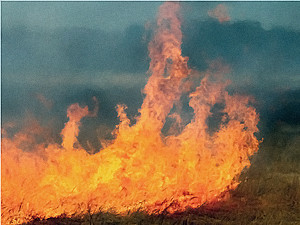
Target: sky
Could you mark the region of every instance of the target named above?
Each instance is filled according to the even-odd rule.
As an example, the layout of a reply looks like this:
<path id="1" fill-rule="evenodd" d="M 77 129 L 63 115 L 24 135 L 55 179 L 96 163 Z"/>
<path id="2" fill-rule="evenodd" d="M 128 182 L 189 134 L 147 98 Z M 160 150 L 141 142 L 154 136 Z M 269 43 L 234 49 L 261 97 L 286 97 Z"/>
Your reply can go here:
<path id="1" fill-rule="evenodd" d="M 111 31 L 116 30 L 123 30 L 132 24 L 138 24 L 143 25 L 148 21 L 153 21 L 154 17 L 161 2 L 147 2 L 142 2 L 2 2 L 3 12 L 2 16 L 3 22 L 2 27 L 8 27 L 24 25 L 33 28 L 50 29 L 62 27 L 70 27 L 74 26 L 92 28 L 98 28 Z M 233 21 L 246 20 L 257 21 L 261 23 L 263 27 L 269 29 L 275 26 L 283 26 L 287 28 L 300 30 L 300 26 L 299 22 L 300 18 L 299 12 L 300 6 L 300 2 L 226 2 L 229 13 Z M 209 15 L 206 13 L 221 2 L 182 2 L 185 17 L 189 19 L 206 19 Z"/>
<path id="2" fill-rule="evenodd" d="M 49 117 L 58 117 L 63 119 L 57 121 L 57 127 L 61 128 L 66 119 L 66 107 L 72 103 L 92 104 L 91 96 L 97 96 L 100 102 L 99 123 L 106 126 L 116 123 L 115 104 L 124 103 L 128 105 L 129 114 L 135 114 L 143 101 L 141 91 L 146 82 L 149 60 L 147 46 L 151 38 L 158 8 L 162 2 L 1 2 L 2 62 L 2 123 L 14 120 L 18 121 L 28 115 L 41 119 Z M 189 66 L 200 71 L 205 71 L 211 61 L 218 59 L 229 65 L 231 69 L 230 77 L 235 91 L 254 95 L 258 100 L 258 105 L 261 115 L 275 120 L 284 120 L 290 123 L 298 123 L 299 114 L 296 109 L 299 105 L 300 73 L 300 2 L 182 2 L 183 54 L 189 57 Z M 220 22 L 214 11 L 220 3 L 225 9 L 226 21 Z M 51 102 L 50 108 L 41 99 Z M 269 115 L 271 110 L 275 111 L 273 117 Z M 265 123 L 271 122 L 268 118 Z"/>

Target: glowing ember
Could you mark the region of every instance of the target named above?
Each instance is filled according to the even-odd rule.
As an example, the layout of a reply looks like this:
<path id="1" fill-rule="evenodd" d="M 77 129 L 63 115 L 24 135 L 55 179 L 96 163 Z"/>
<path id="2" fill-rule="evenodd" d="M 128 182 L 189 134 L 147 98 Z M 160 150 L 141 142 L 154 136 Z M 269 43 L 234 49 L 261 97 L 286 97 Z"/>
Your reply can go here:
<path id="1" fill-rule="evenodd" d="M 227 82 L 222 82 L 220 76 L 208 71 L 197 88 L 190 95 L 190 106 L 194 111 L 194 118 L 176 135 L 163 135 L 161 131 L 174 104 L 179 101 L 183 91 L 188 91 L 190 70 L 187 65 L 188 58 L 181 55 L 181 44 L 182 36 L 179 15 L 179 4 L 168 2 L 160 7 L 157 23 L 157 30 L 153 39 L 149 46 L 151 76 L 144 90 L 146 95 L 136 123 L 132 126 L 126 115 L 124 106 L 117 106 L 118 115 L 121 121 L 114 132 L 116 137 L 113 143 L 96 154 L 90 155 L 79 145 L 77 138 L 81 119 L 86 116 L 93 116 L 96 112 L 89 112 L 87 107 L 82 108 L 77 103 L 70 106 L 67 114 L 69 119 L 61 133 L 63 140 L 63 144 L 38 145 L 36 150 L 27 152 L 20 149 L 20 143 L 27 138 L 19 134 L 11 139 L 4 137 L 2 141 L 2 222 L 20 223 L 28 220 L 32 215 L 47 218 L 63 214 L 70 215 L 81 212 L 103 210 L 113 208 L 118 212 L 142 208 L 150 212 L 174 211 L 183 210 L 187 207 L 197 207 L 206 202 L 217 201 L 222 192 L 235 188 L 238 183 L 236 179 L 245 166 L 250 166 L 249 156 L 258 150 L 258 141 L 254 135 L 257 130 L 258 117 L 254 108 L 248 105 L 250 98 L 238 96 L 230 96 L 225 90 Z M 211 109 L 216 104 L 222 104 L 223 118 L 218 130 L 214 133 L 208 132 L 207 120 L 211 115 Z M 172 114 L 175 119 L 180 122 L 179 114 Z"/>

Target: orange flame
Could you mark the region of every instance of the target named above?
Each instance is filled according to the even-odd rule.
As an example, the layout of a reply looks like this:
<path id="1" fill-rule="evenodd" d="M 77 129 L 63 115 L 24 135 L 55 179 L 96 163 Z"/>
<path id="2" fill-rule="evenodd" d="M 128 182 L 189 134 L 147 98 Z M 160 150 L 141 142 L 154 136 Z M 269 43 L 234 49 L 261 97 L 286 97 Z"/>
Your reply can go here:
<path id="1" fill-rule="evenodd" d="M 194 111 L 194 119 L 177 135 L 163 135 L 161 131 L 174 104 L 179 101 L 183 91 L 186 91 L 188 76 L 190 72 L 187 65 L 188 58 L 181 55 L 181 47 L 182 37 L 178 3 L 167 2 L 160 7 L 157 22 L 157 30 L 153 39 L 149 46 L 151 76 L 144 90 L 146 96 L 139 112 L 136 124 L 132 125 L 125 112 L 127 106 L 119 105 L 117 110 L 120 123 L 114 132 L 116 137 L 113 143 L 94 155 L 90 155 L 79 145 L 77 138 L 81 119 L 86 116 L 95 116 L 96 112 L 89 112 L 88 108 L 73 104 L 68 109 L 67 115 L 69 119 L 61 133 L 63 140 L 62 144 L 39 145 L 36 151 L 22 151 L 19 145 L 18 135 L 11 139 L 2 137 L 2 221 L 6 223 L 20 223 L 28 220 L 33 216 L 47 218 L 63 214 L 70 215 L 81 212 L 113 209 L 119 212 L 141 208 L 150 212 L 174 211 L 183 210 L 187 207 L 197 207 L 206 202 L 217 201 L 221 193 L 237 186 L 237 177 L 245 166 L 250 166 L 249 157 L 257 151 L 259 143 L 254 134 L 257 130 L 258 117 L 253 107 L 249 106 L 249 97 L 230 96 L 225 89 L 228 83 L 222 81 L 209 70 L 199 85 L 190 95 L 190 106 Z M 207 120 L 211 115 L 211 109 L 217 103 L 224 104 L 223 119 L 218 131 L 212 134 L 208 132 Z M 181 122 L 179 114 L 173 114 L 177 121 Z"/>
<path id="2" fill-rule="evenodd" d="M 218 19 L 220 23 L 221 23 L 225 22 L 230 21 L 230 17 L 226 5 L 220 4 L 218 4 L 215 9 L 208 11 L 208 14 L 210 17 Z"/>

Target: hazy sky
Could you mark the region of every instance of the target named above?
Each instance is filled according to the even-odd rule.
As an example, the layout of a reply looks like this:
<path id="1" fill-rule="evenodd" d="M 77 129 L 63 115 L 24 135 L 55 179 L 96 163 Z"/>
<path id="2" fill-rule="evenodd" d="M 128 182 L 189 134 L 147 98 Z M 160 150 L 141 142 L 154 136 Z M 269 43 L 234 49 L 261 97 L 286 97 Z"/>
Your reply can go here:
<path id="1" fill-rule="evenodd" d="M 149 63 L 148 51 L 147 47 L 153 31 L 149 25 L 154 23 L 158 8 L 162 2 L 27 2 L 1 2 L 2 14 L 2 119 L 6 121 L 14 117 L 22 116 L 29 111 L 44 118 L 38 96 L 46 96 L 53 104 L 53 111 L 65 116 L 65 112 L 68 105 L 75 102 L 88 103 L 95 94 L 100 100 L 100 119 L 109 121 L 117 115 L 111 113 L 117 103 L 127 103 L 129 109 L 137 109 L 142 101 L 141 90 L 146 82 Z M 231 76 L 237 88 L 254 95 L 264 101 L 260 105 L 272 105 L 271 99 L 278 98 L 268 93 L 291 91 L 299 97 L 300 80 L 300 2 L 187 2 L 182 2 L 183 54 L 189 57 L 189 66 L 203 72 L 212 60 L 218 59 L 229 65 L 232 70 Z M 229 21 L 221 23 L 215 18 L 210 18 L 208 12 L 214 10 L 221 3 L 226 7 Z M 289 116 L 297 116 L 289 112 Z M 295 96 L 287 99 L 297 99 Z M 299 106 L 299 101 L 293 104 Z"/>
<path id="2" fill-rule="evenodd" d="M 2 2 L 2 26 L 6 27 L 9 26 L 24 25 L 32 27 L 38 27 L 46 29 L 74 26 L 94 28 L 99 28 L 107 30 L 122 30 L 132 24 L 144 24 L 148 21 L 153 21 L 157 11 L 157 9 L 161 2 Z M 229 13 L 233 21 L 242 20 L 251 20 L 260 22 L 266 28 L 270 28 L 273 26 L 282 26 L 300 30 L 300 2 L 226 2 L 225 4 L 228 8 Z M 223 2 L 183 2 L 184 16 L 190 19 L 204 19 L 208 17 L 207 11 L 212 9 L 218 4 Z"/>
<path id="3" fill-rule="evenodd" d="M 77 27 L 98 28 L 111 31 L 114 30 L 123 30 L 131 24 L 143 24 L 155 17 L 158 6 L 162 3 L 159 2 L 6 2 L 2 3 L 3 21 L 3 26 L 7 26 L 24 25 L 32 27 L 37 27 L 46 29 L 77 26 Z"/>

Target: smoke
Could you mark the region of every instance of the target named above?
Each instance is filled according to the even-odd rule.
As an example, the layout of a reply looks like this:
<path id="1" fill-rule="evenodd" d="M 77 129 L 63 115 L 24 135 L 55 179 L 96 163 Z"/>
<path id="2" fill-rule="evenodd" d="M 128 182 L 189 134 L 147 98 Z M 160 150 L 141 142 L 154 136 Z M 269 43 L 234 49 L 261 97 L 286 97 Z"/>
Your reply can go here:
<path id="1" fill-rule="evenodd" d="M 53 105 L 53 102 L 45 97 L 43 94 L 39 93 L 38 92 L 35 96 L 37 100 L 39 100 L 43 106 L 45 106 L 49 111 L 52 107 Z"/>
<path id="2" fill-rule="evenodd" d="M 141 90 L 145 84 L 147 78 L 146 73 L 149 61 L 147 45 L 150 39 L 152 30 L 139 25 L 133 25 L 122 31 L 111 32 L 98 29 L 69 27 L 63 29 L 45 30 L 31 29 L 25 26 L 2 29 L 2 106 L 2 119 L 4 123 L 12 121 L 16 122 L 25 117 L 27 112 L 33 114 L 35 118 L 43 123 L 57 117 L 52 126 L 58 134 L 67 119 L 65 115 L 68 106 L 76 102 L 83 104 L 90 102 L 94 95 L 99 99 L 101 107 L 97 118 L 84 119 L 79 138 L 82 142 L 92 141 L 94 146 L 99 146 L 97 138 L 90 135 L 85 125 L 100 127 L 108 127 L 112 130 L 118 122 L 114 110 L 115 104 L 124 103 L 128 106 L 129 117 L 133 118 L 142 102 Z M 256 96 L 257 102 L 257 107 L 261 115 L 261 124 L 268 124 L 261 130 L 265 130 L 278 119 L 286 121 L 289 116 L 282 118 L 281 113 L 285 104 L 291 116 L 297 113 L 297 103 L 277 104 L 277 99 L 291 94 L 295 100 L 298 96 L 300 67 L 300 32 L 277 27 L 266 31 L 258 22 L 244 21 L 238 21 L 230 23 L 221 23 L 212 20 L 196 21 L 187 20 L 183 25 L 183 43 L 182 48 L 183 54 L 189 56 L 188 65 L 193 69 L 204 71 L 209 68 L 211 61 L 217 58 L 221 59 L 224 64 L 230 65 L 231 72 L 226 74 L 233 82 L 231 86 L 232 91 Z M 46 107 L 41 106 L 40 100 L 35 98 L 37 92 L 42 96 L 47 96 L 48 102 Z M 183 108 L 184 113 L 189 111 L 189 107 L 186 103 Z"/>

